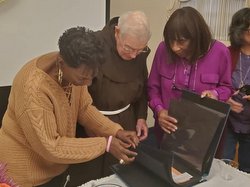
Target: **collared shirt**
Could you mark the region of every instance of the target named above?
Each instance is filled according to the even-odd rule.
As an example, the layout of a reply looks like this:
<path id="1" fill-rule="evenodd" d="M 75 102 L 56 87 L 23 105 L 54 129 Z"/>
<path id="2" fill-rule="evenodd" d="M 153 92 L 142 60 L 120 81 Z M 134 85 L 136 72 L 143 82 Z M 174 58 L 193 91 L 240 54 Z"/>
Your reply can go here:
<path id="1" fill-rule="evenodd" d="M 200 94 L 205 90 L 215 90 L 218 94 L 218 99 L 222 101 L 226 101 L 230 96 L 232 91 L 231 82 L 231 60 L 229 51 L 225 45 L 218 41 L 215 41 L 211 46 L 210 50 L 194 64 L 190 66 L 190 72 L 188 76 L 184 74 L 185 66 L 184 66 L 181 58 L 177 59 L 174 63 L 169 63 L 167 59 L 168 55 L 165 43 L 161 42 L 158 47 L 156 52 L 149 77 L 148 81 L 148 85 L 149 105 L 153 111 L 156 116 L 160 110 L 164 109 L 168 110 L 169 106 L 170 100 L 178 98 L 181 96 L 181 92 L 177 89 L 173 89 L 174 87 L 185 88 L 193 91 Z M 157 122 L 157 116 L 156 118 L 155 125 L 158 138 L 159 141 L 163 133 Z"/>

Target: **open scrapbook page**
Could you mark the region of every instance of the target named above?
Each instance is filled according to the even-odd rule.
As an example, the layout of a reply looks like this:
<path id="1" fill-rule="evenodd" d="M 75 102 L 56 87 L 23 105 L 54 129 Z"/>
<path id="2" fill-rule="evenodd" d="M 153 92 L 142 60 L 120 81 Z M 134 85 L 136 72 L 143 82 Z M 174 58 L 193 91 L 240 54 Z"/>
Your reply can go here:
<path id="1" fill-rule="evenodd" d="M 180 100 L 172 100 L 170 104 L 169 114 L 178 120 L 178 129 L 176 132 L 169 134 L 165 134 L 161 145 L 160 149 L 141 144 L 137 149 L 138 154 L 135 161 L 131 164 L 127 165 L 114 165 L 113 168 L 114 172 L 130 187 L 149 187 L 154 186 L 161 187 L 176 187 L 180 186 L 185 187 L 192 186 L 201 182 L 205 181 L 211 167 L 212 162 L 230 110 L 230 106 L 225 103 L 208 98 L 202 98 L 197 94 L 184 90 Z"/>

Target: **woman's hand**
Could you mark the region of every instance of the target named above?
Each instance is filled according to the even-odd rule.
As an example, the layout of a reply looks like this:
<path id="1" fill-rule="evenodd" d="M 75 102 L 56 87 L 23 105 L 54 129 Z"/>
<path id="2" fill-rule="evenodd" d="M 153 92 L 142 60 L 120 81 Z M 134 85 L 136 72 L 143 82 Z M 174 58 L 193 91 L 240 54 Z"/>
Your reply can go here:
<path id="1" fill-rule="evenodd" d="M 230 97 L 227 102 L 230 106 L 232 111 L 235 111 L 233 112 L 239 113 L 243 111 L 244 109 L 242 104 L 236 101 Z M 234 92 L 233 95 L 233 96 L 237 96 L 235 95 L 239 94 L 239 90 L 238 90 Z M 243 98 L 245 97 L 244 95 Z"/>
<path id="2" fill-rule="evenodd" d="M 242 97 L 244 98 L 242 99 L 248 99 L 246 100 L 250 101 L 250 95 L 246 95 Z"/>
<path id="3" fill-rule="evenodd" d="M 208 97 L 213 99 L 218 100 L 218 95 L 217 91 L 213 90 L 206 90 L 201 93 L 201 98 Z"/>
<path id="4" fill-rule="evenodd" d="M 135 131 L 134 131 L 118 130 L 116 134 L 116 138 L 117 138 L 128 144 L 128 145 L 134 147 L 132 148 L 136 148 L 138 146 L 139 140 L 137 136 Z"/>
<path id="5" fill-rule="evenodd" d="M 168 115 L 168 111 L 164 109 L 162 110 L 158 113 L 158 120 L 159 124 L 161 127 L 165 132 L 170 134 L 171 132 L 175 132 L 177 129 L 177 125 L 176 127 L 177 120 L 174 118 Z"/>
<path id="6" fill-rule="evenodd" d="M 148 135 L 148 128 L 146 122 L 146 120 L 144 119 L 138 119 L 137 122 L 136 128 L 137 136 L 139 139 L 141 141 L 146 139 Z"/>
<path id="7" fill-rule="evenodd" d="M 227 102 L 230 106 L 232 111 L 237 112 L 235 113 L 239 113 L 243 111 L 243 109 L 244 109 L 242 104 L 236 101 L 235 101 L 230 97 Z"/>
<path id="8" fill-rule="evenodd" d="M 109 152 L 116 158 L 120 161 L 122 160 L 122 163 L 127 164 L 135 160 L 135 156 L 137 156 L 137 154 L 136 152 L 129 149 L 130 148 L 133 146 L 129 143 L 126 143 L 119 139 L 115 137 L 113 137 L 111 143 L 110 142 Z"/>

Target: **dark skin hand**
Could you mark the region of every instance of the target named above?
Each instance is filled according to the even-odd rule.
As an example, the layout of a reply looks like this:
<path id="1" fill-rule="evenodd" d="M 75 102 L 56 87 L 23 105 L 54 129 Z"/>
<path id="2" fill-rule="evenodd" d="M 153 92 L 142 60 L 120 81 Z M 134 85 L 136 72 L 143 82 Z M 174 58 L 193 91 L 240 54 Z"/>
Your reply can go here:
<path id="1" fill-rule="evenodd" d="M 139 140 L 136 134 L 137 133 L 133 131 L 119 130 L 118 130 L 116 134 L 116 138 L 117 138 L 130 145 L 134 148 L 136 148 L 137 145 L 138 147 L 139 141 Z"/>
<path id="2" fill-rule="evenodd" d="M 114 157 L 118 159 L 118 160 L 123 159 L 126 164 L 130 163 L 135 160 L 135 156 L 137 156 L 137 153 L 134 151 L 130 150 L 130 148 L 134 148 L 134 149 L 138 146 L 139 140 L 137 136 L 136 137 L 136 132 L 132 131 L 118 130 L 116 137 L 113 137 L 110 145 L 110 149 L 109 151 Z"/>

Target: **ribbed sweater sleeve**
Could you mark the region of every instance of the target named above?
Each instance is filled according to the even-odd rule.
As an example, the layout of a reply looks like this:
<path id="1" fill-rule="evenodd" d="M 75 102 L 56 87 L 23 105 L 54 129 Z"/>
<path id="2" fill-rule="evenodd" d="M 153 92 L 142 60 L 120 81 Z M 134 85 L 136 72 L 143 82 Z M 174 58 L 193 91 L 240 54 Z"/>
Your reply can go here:
<path id="1" fill-rule="evenodd" d="M 29 110 L 25 112 L 19 120 L 24 132 L 27 142 L 35 152 L 47 160 L 56 163 L 62 163 L 66 164 L 75 163 L 85 162 L 97 157 L 105 152 L 106 142 L 105 138 L 76 138 L 72 137 L 62 136 L 57 132 L 57 128 L 56 123 L 54 118 L 53 120 L 53 114 L 49 111 L 37 108 L 38 109 Z"/>
<path id="2" fill-rule="evenodd" d="M 122 128 L 119 124 L 115 123 L 100 113 L 97 108 L 92 105 L 92 99 L 89 93 L 88 92 L 86 87 L 82 89 L 82 90 L 80 102 L 81 102 L 78 116 L 78 122 L 81 124 L 90 131 L 97 136 L 107 136 L 111 135 L 115 136 L 116 132 L 120 129 L 122 129 Z"/>

